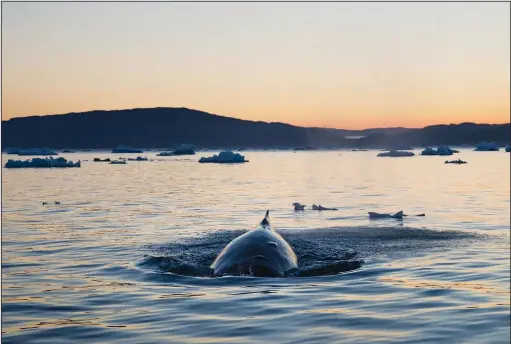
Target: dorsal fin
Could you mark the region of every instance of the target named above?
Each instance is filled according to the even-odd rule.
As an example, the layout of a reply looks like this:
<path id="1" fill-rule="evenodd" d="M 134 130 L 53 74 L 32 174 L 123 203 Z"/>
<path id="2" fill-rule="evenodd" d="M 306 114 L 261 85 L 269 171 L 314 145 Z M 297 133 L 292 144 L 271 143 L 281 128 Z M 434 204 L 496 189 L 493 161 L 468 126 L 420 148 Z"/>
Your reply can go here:
<path id="1" fill-rule="evenodd" d="M 261 225 L 270 225 L 269 218 L 269 210 L 267 210 L 264 218 L 261 222 Z"/>

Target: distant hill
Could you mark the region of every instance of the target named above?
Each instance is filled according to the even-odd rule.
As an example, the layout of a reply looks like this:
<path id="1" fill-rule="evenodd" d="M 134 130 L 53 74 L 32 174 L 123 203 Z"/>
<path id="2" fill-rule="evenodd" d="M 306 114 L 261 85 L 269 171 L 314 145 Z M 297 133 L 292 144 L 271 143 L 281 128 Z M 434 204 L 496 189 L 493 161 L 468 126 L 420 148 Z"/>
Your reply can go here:
<path id="1" fill-rule="evenodd" d="M 439 143 L 453 144 L 474 143 L 484 140 L 495 140 L 501 142 L 509 142 L 510 133 L 509 124 L 493 125 L 466 123 L 455 125 L 444 125 L 427 127 L 422 129 L 390 128 L 352 130 L 300 127 L 282 123 L 271 123 L 250 121 L 221 116 L 185 108 L 146 108 L 140 109 L 105 111 L 95 111 L 57 115 L 23 117 L 2 121 L 2 148 L 13 147 L 26 148 L 37 147 L 107 149 L 120 145 L 144 148 L 155 148 L 174 147 L 182 143 L 192 143 L 200 147 L 220 148 L 225 147 L 267 148 L 272 147 L 349 147 L 353 146 L 368 147 L 383 147 L 395 144 L 429 145 Z M 357 140 L 346 139 L 345 136 L 366 136 Z"/>
<path id="2" fill-rule="evenodd" d="M 390 135 L 384 132 L 376 133 L 367 136 L 358 140 L 357 145 L 361 147 L 368 148 L 394 147 L 398 146 L 407 145 L 419 147 L 443 144 L 450 145 L 454 145 L 475 144 L 482 141 L 495 141 L 500 144 L 509 144 L 511 135 L 511 128 L 509 123 L 505 124 L 486 124 L 463 123 L 459 124 L 439 125 L 428 126 L 421 129 L 403 131 Z"/>

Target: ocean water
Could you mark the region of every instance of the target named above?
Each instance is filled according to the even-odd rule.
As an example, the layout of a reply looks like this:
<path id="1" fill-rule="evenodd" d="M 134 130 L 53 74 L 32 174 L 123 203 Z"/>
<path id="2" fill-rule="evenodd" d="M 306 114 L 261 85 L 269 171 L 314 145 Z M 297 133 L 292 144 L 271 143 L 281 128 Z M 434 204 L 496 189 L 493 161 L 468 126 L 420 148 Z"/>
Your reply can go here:
<path id="1" fill-rule="evenodd" d="M 191 157 L 157 157 L 155 152 L 141 154 L 155 160 L 116 165 L 91 161 L 95 157 L 119 157 L 108 152 L 84 152 L 61 154 L 65 158 L 86 160 L 80 169 L 2 169 L 2 343 L 407 343 L 510 343 L 510 153 L 501 152 L 475 152 L 463 148 L 456 157 L 376 158 L 377 151 L 242 152 L 251 162 L 237 165 L 198 164 L 198 158 L 217 152 L 203 152 Z M 256 226 L 269 208 L 272 224 L 295 249 L 303 277 L 261 278 L 248 276 L 208 277 L 208 266 L 231 239 Z M 425 217 L 408 216 L 402 221 L 392 219 L 369 221 L 367 211 L 394 212 L 400 210 L 411 215 L 426 213 Z M 444 160 L 458 157 L 469 162 L 465 165 L 445 165 Z M 309 209 L 313 203 L 339 210 L 318 212 Z M 305 212 L 293 212 L 293 201 L 308 205 Z M 16 156 L 2 155 L 2 164 Z"/>

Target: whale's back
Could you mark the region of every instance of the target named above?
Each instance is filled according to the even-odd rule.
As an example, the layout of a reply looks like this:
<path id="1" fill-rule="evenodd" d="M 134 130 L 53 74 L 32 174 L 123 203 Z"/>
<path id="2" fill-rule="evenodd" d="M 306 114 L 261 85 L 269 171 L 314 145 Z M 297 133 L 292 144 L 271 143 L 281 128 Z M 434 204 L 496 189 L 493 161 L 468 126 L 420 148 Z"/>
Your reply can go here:
<path id="1" fill-rule="evenodd" d="M 256 276 L 284 276 L 286 272 L 297 268 L 297 258 L 291 246 L 276 232 L 269 227 L 261 225 L 257 228 L 249 231 L 243 234 L 232 241 L 222 250 L 211 266 L 215 275 L 222 275 L 226 274 L 239 275 L 248 274 Z"/>

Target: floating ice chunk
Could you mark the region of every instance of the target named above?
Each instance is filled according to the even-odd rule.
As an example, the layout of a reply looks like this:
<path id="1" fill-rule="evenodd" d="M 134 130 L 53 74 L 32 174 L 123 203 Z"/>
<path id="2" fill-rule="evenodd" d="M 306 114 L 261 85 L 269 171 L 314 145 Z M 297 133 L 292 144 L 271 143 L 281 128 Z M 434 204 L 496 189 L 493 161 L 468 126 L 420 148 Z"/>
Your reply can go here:
<path id="1" fill-rule="evenodd" d="M 42 148 L 26 149 L 19 149 L 16 153 L 20 156 L 29 156 L 42 155 L 49 156 L 54 155 L 58 155 L 58 153 L 51 149 L 46 147 Z"/>
<path id="2" fill-rule="evenodd" d="M 425 149 L 421 152 L 421 155 L 435 155 L 446 156 L 451 155 L 454 153 L 459 153 L 459 151 L 455 150 L 452 149 L 445 145 L 441 145 L 436 149 L 434 149 L 429 147 Z"/>
<path id="3" fill-rule="evenodd" d="M 229 151 L 221 151 L 218 155 L 214 155 L 211 157 L 204 157 L 200 158 L 199 162 L 202 163 L 241 163 L 248 162 L 243 155 Z"/>
<path id="4" fill-rule="evenodd" d="M 129 158 L 126 160 L 131 161 L 148 161 L 148 158 L 146 157 L 137 156 L 137 158 Z"/>
<path id="5" fill-rule="evenodd" d="M 195 153 L 196 148 L 194 145 L 188 144 L 181 144 L 178 148 L 171 151 L 165 151 L 158 154 L 156 155 L 159 156 L 170 156 L 189 155 L 195 155 L 196 151 Z"/>
<path id="6" fill-rule="evenodd" d="M 144 152 L 140 149 L 132 148 L 124 146 L 118 146 L 112 150 L 112 153 L 142 153 Z"/>
<path id="7" fill-rule="evenodd" d="M 499 151 L 499 145 L 498 145 L 494 142 L 481 142 L 477 144 L 476 143 L 476 147 L 475 151 Z"/>
<path id="8" fill-rule="evenodd" d="M 180 147 L 179 147 L 171 152 L 175 155 L 193 155 L 197 152 L 195 152 L 196 147 L 194 145 L 188 144 L 181 144 Z"/>
<path id="9" fill-rule="evenodd" d="M 109 163 L 111 164 L 126 164 L 128 163 L 124 160 L 114 160 Z"/>
<path id="10" fill-rule="evenodd" d="M 81 163 L 79 160 L 75 163 L 71 161 L 67 161 L 65 158 L 61 157 L 55 159 L 52 157 L 47 158 L 35 158 L 23 161 L 24 160 L 13 160 L 9 159 L 5 165 L 6 168 L 54 168 L 77 167 L 81 167 Z"/>
<path id="11" fill-rule="evenodd" d="M 377 155 L 379 157 L 407 157 L 416 155 L 412 152 L 404 151 L 393 150 L 391 150 L 387 152 L 382 152 Z"/>

